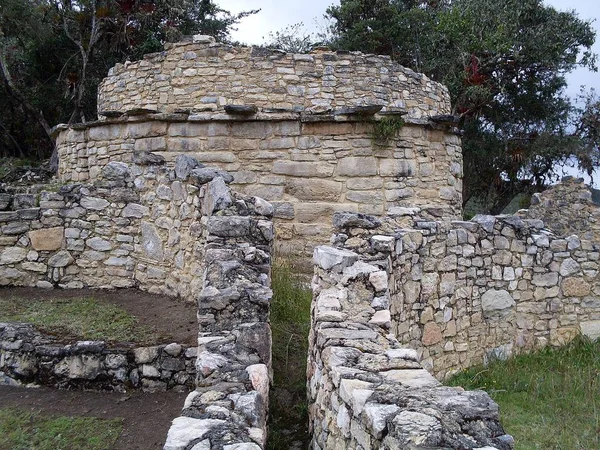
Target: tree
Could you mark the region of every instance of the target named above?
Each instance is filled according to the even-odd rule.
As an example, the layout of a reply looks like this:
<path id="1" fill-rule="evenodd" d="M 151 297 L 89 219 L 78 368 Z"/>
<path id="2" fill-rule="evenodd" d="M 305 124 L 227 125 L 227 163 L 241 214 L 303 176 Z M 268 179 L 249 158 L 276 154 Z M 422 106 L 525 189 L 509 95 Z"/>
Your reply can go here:
<path id="1" fill-rule="evenodd" d="M 573 157 L 584 157 L 580 140 L 569 129 L 569 118 L 575 110 L 563 93 L 566 83 L 564 75 L 577 66 L 595 69 L 595 57 L 590 50 L 595 38 L 589 22 L 582 21 L 572 12 L 559 12 L 537 0 L 342 0 L 340 5 L 330 7 L 326 12 L 333 20 L 334 44 L 345 49 L 389 54 L 401 64 L 419 71 L 448 86 L 452 99 L 453 113 L 460 116 L 463 130 L 464 176 L 464 203 L 474 198 L 484 201 L 489 212 L 498 213 L 519 193 L 543 189 L 557 162 Z"/>
<path id="2" fill-rule="evenodd" d="M 53 149 L 54 144 L 50 136 L 50 124 L 91 120 L 96 116 L 97 85 L 116 62 L 139 59 L 146 53 L 160 51 L 165 43 L 180 40 L 184 34 L 208 34 L 227 42 L 231 30 L 241 19 L 257 10 L 232 14 L 216 5 L 212 0 L 1 0 L 0 5 L 0 132 L 0 155 L 41 158 Z"/>

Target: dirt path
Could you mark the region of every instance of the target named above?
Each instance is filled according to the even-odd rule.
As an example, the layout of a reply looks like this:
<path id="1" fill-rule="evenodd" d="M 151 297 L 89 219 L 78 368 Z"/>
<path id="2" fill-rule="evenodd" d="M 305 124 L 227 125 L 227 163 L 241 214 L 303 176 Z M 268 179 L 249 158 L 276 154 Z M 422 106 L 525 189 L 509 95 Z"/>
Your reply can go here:
<path id="1" fill-rule="evenodd" d="M 167 392 L 153 393 L 133 392 L 125 394 L 102 392 L 91 392 L 56 390 L 47 388 L 28 388 L 0 386 L 0 407 L 13 407 L 26 411 L 49 415 L 92 417 L 107 419 L 123 418 L 124 429 L 113 450 L 141 450 L 162 449 L 171 421 L 180 414 L 187 393 Z"/>

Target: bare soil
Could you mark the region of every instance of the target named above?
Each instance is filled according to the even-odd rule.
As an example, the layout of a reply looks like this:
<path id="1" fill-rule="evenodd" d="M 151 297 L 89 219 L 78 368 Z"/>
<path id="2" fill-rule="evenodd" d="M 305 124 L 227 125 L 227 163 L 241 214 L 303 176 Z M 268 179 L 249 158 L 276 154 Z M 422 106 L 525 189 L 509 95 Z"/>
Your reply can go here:
<path id="1" fill-rule="evenodd" d="M 113 450 L 161 449 L 163 445 L 172 420 L 180 414 L 187 393 L 173 392 L 146 393 L 139 391 L 132 391 L 126 394 L 110 392 L 73 391 L 59 390 L 42 387 L 32 388 L 0 386 L 0 407 L 12 407 L 45 415 L 78 417 L 83 416 L 109 419 L 122 417 L 124 429 Z M 0 288 L 0 297 L 10 296 L 25 299 L 43 301 L 80 297 L 93 297 L 98 301 L 117 305 L 138 319 L 137 325 L 151 328 L 156 334 L 155 344 L 164 344 L 174 342 L 189 345 L 197 345 L 197 335 L 196 306 L 178 299 L 154 295 L 131 289 L 113 291 L 82 289 L 73 290 L 24 288 Z"/>
<path id="2" fill-rule="evenodd" d="M 197 342 L 197 332 L 196 305 L 176 298 L 151 294 L 134 289 L 108 290 L 78 289 L 44 289 L 21 287 L 1 287 L 0 292 L 0 298 L 14 297 L 31 300 L 42 301 L 49 301 L 73 298 L 92 297 L 99 302 L 106 302 L 120 307 L 136 318 L 138 326 L 150 328 L 156 332 L 153 344 L 167 344 L 173 342 L 195 346 Z M 63 336 L 64 339 L 71 336 Z"/>
<path id="3" fill-rule="evenodd" d="M 0 407 L 13 407 L 24 411 L 39 413 L 43 415 L 77 417 L 93 417 L 105 419 L 123 418 L 123 430 L 113 450 L 139 450 L 162 449 L 172 420 L 180 415 L 187 394 L 172 391 L 155 393 L 133 392 L 126 394 L 109 392 L 69 391 L 42 387 L 36 388 L 28 388 L 0 386 Z"/>

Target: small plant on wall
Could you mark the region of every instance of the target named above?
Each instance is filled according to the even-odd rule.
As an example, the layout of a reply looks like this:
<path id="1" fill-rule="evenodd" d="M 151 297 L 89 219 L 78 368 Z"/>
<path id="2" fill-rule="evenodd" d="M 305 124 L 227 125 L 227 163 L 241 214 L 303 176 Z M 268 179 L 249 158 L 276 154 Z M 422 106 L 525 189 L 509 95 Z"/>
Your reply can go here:
<path id="1" fill-rule="evenodd" d="M 400 117 L 396 116 L 392 116 L 388 117 L 384 117 L 372 123 L 372 127 L 370 135 L 374 144 L 380 146 L 385 146 L 389 145 L 390 141 L 397 136 L 399 132 L 405 124 L 404 120 Z"/>

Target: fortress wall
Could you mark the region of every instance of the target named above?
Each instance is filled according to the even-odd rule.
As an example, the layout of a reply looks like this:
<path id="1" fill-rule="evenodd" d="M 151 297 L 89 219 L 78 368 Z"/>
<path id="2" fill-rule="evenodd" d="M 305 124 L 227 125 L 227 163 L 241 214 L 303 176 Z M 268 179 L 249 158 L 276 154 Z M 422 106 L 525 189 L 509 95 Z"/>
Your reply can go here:
<path id="1" fill-rule="evenodd" d="M 225 169 L 235 177 L 232 184 L 240 193 L 265 198 L 273 204 L 277 235 L 277 247 L 284 255 L 308 258 L 314 247 L 327 240 L 332 233 L 331 216 L 336 210 L 382 215 L 397 206 L 418 206 L 429 209 L 438 218 L 460 218 L 462 191 L 462 156 L 459 137 L 415 123 L 407 123 L 388 145 L 374 145 L 370 135 L 372 124 L 358 121 L 305 122 L 301 117 L 280 116 L 280 119 L 241 121 L 226 117 L 215 119 L 186 116 L 186 120 L 166 120 L 163 114 L 142 117 L 133 117 L 92 124 L 62 131 L 57 142 L 60 160 L 59 177 L 64 182 L 89 182 L 97 180 L 108 161 L 130 162 L 134 151 L 149 151 L 164 157 L 172 168 L 176 155 L 183 153 L 211 166 Z"/>
<path id="2" fill-rule="evenodd" d="M 228 105 L 253 105 L 270 111 L 319 112 L 356 106 L 378 104 L 384 106 L 385 110 L 404 109 L 412 118 L 425 118 L 431 115 L 450 113 L 450 98 L 446 88 L 422 75 L 400 66 L 388 57 L 349 52 L 316 51 L 310 54 L 289 54 L 276 50 L 251 47 L 234 47 L 214 42 L 210 37 L 192 42 L 167 44 L 165 51 L 147 55 L 140 61 L 117 64 L 99 86 L 98 111 L 101 116 L 143 108 L 165 113 L 213 111 Z"/>

